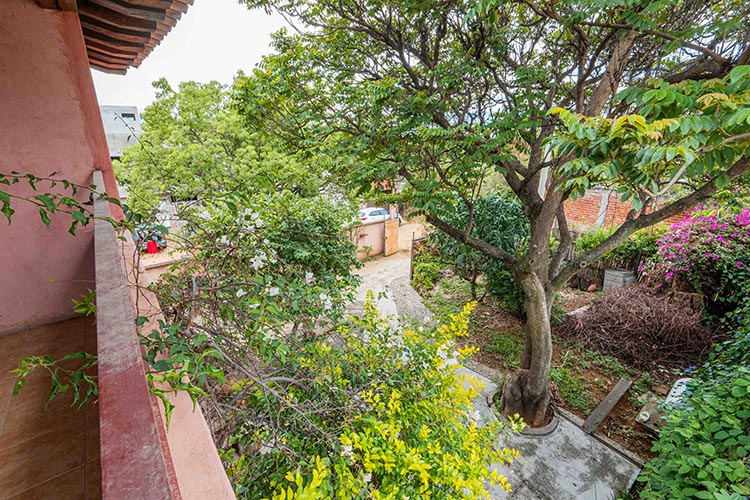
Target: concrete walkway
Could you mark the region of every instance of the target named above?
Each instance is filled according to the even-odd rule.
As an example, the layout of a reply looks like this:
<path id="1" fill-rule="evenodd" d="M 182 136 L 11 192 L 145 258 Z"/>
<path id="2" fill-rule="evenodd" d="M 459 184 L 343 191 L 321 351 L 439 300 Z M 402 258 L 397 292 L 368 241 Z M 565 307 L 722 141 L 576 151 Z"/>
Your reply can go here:
<path id="1" fill-rule="evenodd" d="M 547 436 L 510 435 L 499 438 L 498 446 L 514 448 L 520 450 L 521 458 L 510 467 L 498 464 L 495 468 L 507 477 L 513 488 L 512 494 L 497 489 L 491 492 L 493 499 L 536 500 L 605 500 L 616 499 L 630 486 L 640 470 L 639 466 L 595 437 L 585 434 L 577 423 L 560 415 L 557 427 Z M 370 260 L 358 271 L 363 280 L 356 294 L 357 300 L 348 308 L 353 315 L 361 310 L 368 290 L 372 290 L 378 299 L 377 308 L 385 317 L 420 322 L 432 322 L 432 316 L 417 293 L 409 284 L 409 252 L 401 252 L 389 257 L 381 257 Z M 485 386 L 480 395 L 474 402 L 476 408 L 487 421 L 498 418 L 490 404 L 493 396 L 498 389 L 496 383 L 485 375 L 492 375 L 492 369 L 471 363 L 472 369 L 463 366 L 459 370 L 480 380 Z"/>
<path id="2" fill-rule="evenodd" d="M 549 434 L 542 436 L 510 435 L 499 440 L 498 445 L 519 450 L 521 458 L 510 466 L 496 465 L 498 472 L 506 476 L 513 487 L 513 492 L 509 494 L 498 489 L 491 491 L 492 498 L 522 500 L 612 500 L 618 498 L 632 483 L 640 471 L 640 467 L 596 438 L 584 433 L 578 424 L 559 414 L 557 425 Z M 464 366 L 461 371 L 482 381 L 486 385 L 481 394 L 475 401 L 475 408 L 488 421 L 498 417 L 489 404 L 498 387 L 492 380 Z"/>

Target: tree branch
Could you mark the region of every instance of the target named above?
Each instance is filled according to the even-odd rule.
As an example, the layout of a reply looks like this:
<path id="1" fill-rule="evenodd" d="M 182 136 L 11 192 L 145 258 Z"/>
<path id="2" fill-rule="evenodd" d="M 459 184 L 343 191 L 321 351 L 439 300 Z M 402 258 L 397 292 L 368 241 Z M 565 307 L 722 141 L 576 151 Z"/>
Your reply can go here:
<path id="1" fill-rule="evenodd" d="M 608 28 L 629 30 L 633 32 L 652 35 L 672 41 L 676 41 L 685 47 L 701 52 L 710 57 L 720 64 L 725 64 L 727 60 L 719 54 L 709 48 L 687 41 L 669 33 L 657 30 L 649 29 L 641 31 L 634 27 L 627 24 L 609 23 L 604 23 L 592 21 L 582 21 L 581 24 L 590 26 Z"/>
<path id="2" fill-rule="evenodd" d="M 426 220 L 437 228 L 456 240 L 461 242 L 479 251 L 492 258 L 500 260 L 510 266 L 514 266 L 519 263 L 518 259 L 508 252 L 502 249 L 470 235 L 463 231 L 453 226 L 437 216 L 430 214 L 426 214 Z"/>
<path id="3" fill-rule="evenodd" d="M 654 225 L 691 208 L 700 202 L 708 198 L 717 191 L 716 180 L 719 176 L 717 175 L 695 191 L 651 213 L 634 218 L 632 210 L 627 219 L 612 235 L 597 246 L 591 249 L 563 268 L 552 280 L 552 286 L 556 289 L 564 285 L 580 268 L 584 267 L 590 262 L 594 261 L 623 242 L 634 232 L 640 229 Z M 730 178 L 734 179 L 745 174 L 750 170 L 750 166 L 747 157 L 743 157 L 725 172 Z"/>

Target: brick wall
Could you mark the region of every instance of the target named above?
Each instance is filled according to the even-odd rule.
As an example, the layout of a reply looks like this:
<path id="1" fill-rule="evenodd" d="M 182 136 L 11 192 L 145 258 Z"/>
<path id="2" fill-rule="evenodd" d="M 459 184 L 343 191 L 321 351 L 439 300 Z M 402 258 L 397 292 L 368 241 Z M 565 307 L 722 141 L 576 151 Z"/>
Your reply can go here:
<path id="1" fill-rule="evenodd" d="M 575 228 L 596 226 L 599 218 L 602 197 L 604 192 L 597 190 L 588 190 L 583 198 L 565 200 L 564 209 L 569 225 Z"/>
<path id="2" fill-rule="evenodd" d="M 574 200 L 570 199 L 565 201 L 564 208 L 569 225 L 574 229 L 584 230 L 596 226 L 606 227 L 619 225 L 623 223 L 632 207 L 630 202 L 622 202 L 618 193 L 604 189 L 593 189 L 586 192 L 585 196 Z M 665 222 L 670 225 L 684 218 L 685 213 L 668 218 Z"/>

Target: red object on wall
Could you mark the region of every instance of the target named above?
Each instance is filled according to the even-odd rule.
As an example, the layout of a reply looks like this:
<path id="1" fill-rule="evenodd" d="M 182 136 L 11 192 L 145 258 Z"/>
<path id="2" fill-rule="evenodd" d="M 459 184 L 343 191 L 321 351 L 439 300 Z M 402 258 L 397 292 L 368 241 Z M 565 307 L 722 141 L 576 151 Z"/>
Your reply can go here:
<path id="1" fill-rule="evenodd" d="M 152 240 L 147 242 L 147 253 L 150 254 L 154 254 L 159 252 L 158 247 L 156 242 Z"/>

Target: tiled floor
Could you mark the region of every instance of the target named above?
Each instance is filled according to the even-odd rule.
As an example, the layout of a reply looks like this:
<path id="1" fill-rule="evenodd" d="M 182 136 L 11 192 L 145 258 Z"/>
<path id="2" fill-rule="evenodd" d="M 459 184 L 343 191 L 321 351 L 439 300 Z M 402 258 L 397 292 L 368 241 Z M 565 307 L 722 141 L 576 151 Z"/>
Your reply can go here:
<path id="1" fill-rule="evenodd" d="M 80 351 L 96 352 L 96 329 L 84 319 L 75 319 L 22 331 L 0 335 L 0 499 L 94 499 L 100 497 L 98 426 L 98 410 L 95 404 L 79 410 L 71 406 L 72 396 L 68 394 L 54 399 L 45 407 L 50 386 L 49 375 L 39 370 L 30 376 L 18 396 L 11 395 L 16 376 L 9 371 L 18 366 L 19 359 L 33 355 L 46 356 L 58 359 L 68 353 Z"/>

